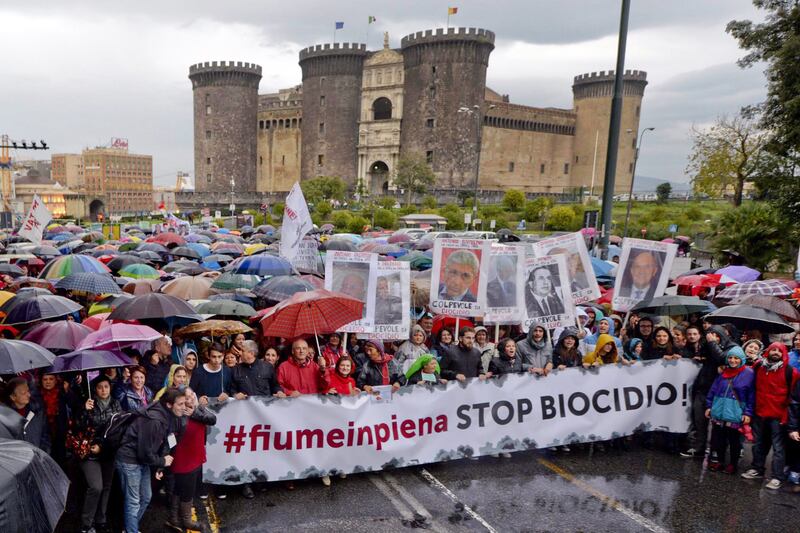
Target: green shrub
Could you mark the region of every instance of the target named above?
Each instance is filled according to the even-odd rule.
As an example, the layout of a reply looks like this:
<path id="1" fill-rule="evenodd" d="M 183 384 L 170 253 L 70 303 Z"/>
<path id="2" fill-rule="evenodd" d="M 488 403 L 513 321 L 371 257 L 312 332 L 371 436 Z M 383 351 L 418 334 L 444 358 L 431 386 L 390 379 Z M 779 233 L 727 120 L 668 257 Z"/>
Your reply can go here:
<path id="1" fill-rule="evenodd" d="M 722 250 L 729 249 L 735 250 L 743 255 L 747 265 L 762 271 L 775 260 L 786 263 L 792 259 L 789 255 L 790 240 L 785 237 L 788 231 L 787 222 L 776 209 L 765 203 L 747 203 L 737 208 L 725 212 L 712 221 L 712 227 L 714 232 L 712 248 L 719 258 L 723 257 Z"/>
<path id="2" fill-rule="evenodd" d="M 429 209 L 437 209 L 438 205 L 437 199 L 432 195 L 426 195 L 422 201 L 422 207 Z"/>
<path id="3" fill-rule="evenodd" d="M 523 216 L 528 223 L 539 221 L 548 208 L 552 206 L 552 201 L 548 198 L 541 197 L 526 202 L 524 207 Z"/>
<path id="4" fill-rule="evenodd" d="M 330 203 L 326 201 L 324 201 L 317 204 L 314 209 L 315 214 L 316 214 L 323 220 L 327 219 L 330 215 L 332 213 L 333 209 Z"/>
<path id="5" fill-rule="evenodd" d="M 449 204 L 438 209 L 438 214 L 447 219 L 447 230 L 464 230 L 464 211 L 456 205 L 452 204 Z"/>
<path id="6" fill-rule="evenodd" d="M 388 209 L 380 208 L 375 211 L 374 218 L 374 225 L 379 226 L 385 229 L 395 229 L 397 224 L 397 217 L 394 212 L 393 212 Z"/>
<path id="7" fill-rule="evenodd" d="M 567 206 L 554 206 L 547 212 L 546 223 L 547 229 L 555 231 L 568 231 L 575 230 L 579 224 L 579 220 L 573 209 Z"/>
<path id="8" fill-rule="evenodd" d="M 335 211 L 332 215 L 330 219 L 335 228 L 340 231 L 347 231 L 352 221 L 353 217 L 349 212 L 345 211 Z"/>
<path id="9" fill-rule="evenodd" d="M 369 225 L 369 220 L 362 216 L 353 216 L 348 226 L 348 232 L 353 233 L 359 234 L 363 233 L 365 227 Z"/>
<path id="10" fill-rule="evenodd" d="M 517 211 L 521 210 L 524 206 L 526 201 L 525 194 L 519 190 L 511 189 L 506 191 L 503 198 L 502 203 L 505 208 L 512 211 Z"/>
<path id="11" fill-rule="evenodd" d="M 393 209 L 397 202 L 394 198 L 390 197 L 382 197 L 375 203 L 379 206 L 384 209 Z"/>

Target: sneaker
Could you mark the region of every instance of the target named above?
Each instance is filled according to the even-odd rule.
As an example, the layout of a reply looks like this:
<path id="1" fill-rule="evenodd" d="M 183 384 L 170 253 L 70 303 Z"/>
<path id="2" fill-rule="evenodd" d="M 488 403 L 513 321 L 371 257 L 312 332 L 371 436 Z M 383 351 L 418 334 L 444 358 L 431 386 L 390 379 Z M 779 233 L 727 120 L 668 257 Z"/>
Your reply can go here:
<path id="1" fill-rule="evenodd" d="M 763 477 L 763 476 L 764 475 L 757 470 L 752 468 L 750 469 L 749 469 L 745 472 L 741 474 L 741 477 L 745 479 L 759 479 Z"/>
<path id="2" fill-rule="evenodd" d="M 324 486 L 328 487 L 331 485 L 331 481 L 329 476 L 325 475 L 327 476 L 322 476 L 321 479 Z"/>
<path id="3" fill-rule="evenodd" d="M 227 497 L 227 493 L 225 492 L 221 492 L 218 494 L 216 494 L 216 499 L 221 500 L 225 500 Z"/>
<path id="4" fill-rule="evenodd" d="M 500 455 L 501 457 L 505 459 L 509 459 L 511 458 L 511 454 L 507 452 L 502 452 Z"/>
<path id="5" fill-rule="evenodd" d="M 200 494 L 199 498 L 202 500 L 207 500 L 208 498 L 208 494 L 206 493 L 202 494 Z"/>
<path id="6" fill-rule="evenodd" d="M 680 452 L 679 455 L 684 458 L 693 458 L 697 456 L 698 455 L 698 451 L 694 448 L 690 448 L 688 449 Z"/>
<path id="7" fill-rule="evenodd" d="M 571 452 L 570 446 L 564 445 L 560 447 L 559 450 L 565 453 L 567 453 Z"/>
<path id="8" fill-rule="evenodd" d="M 782 485 L 782 481 L 778 479 L 774 478 L 767 483 L 766 482 L 765 488 L 772 490 L 776 490 L 780 489 Z"/>

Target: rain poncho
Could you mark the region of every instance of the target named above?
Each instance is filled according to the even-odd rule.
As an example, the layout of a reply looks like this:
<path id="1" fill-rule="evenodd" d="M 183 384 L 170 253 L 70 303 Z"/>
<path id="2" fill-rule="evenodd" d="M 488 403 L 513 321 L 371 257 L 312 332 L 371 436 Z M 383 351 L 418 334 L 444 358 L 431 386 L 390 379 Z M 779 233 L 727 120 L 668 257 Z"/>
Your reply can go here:
<path id="1" fill-rule="evenodd" d="M 598 339 L 601 334 L 599 332 L 599 324 L 602 322 L 608 324 L 609 328 L 607 334 L 614 338 L 618 352 L 622 352 L 623 346 L 622 341 L 617 337 L 615 335 L 615 325 L 613 319 L 606 317 L 596 319 L 596 326 L 595 330 L 598 332 L 586 336 L 583 340 L 586 353 L 593 352 L 597 343 Z M 595 311 L 599 314 L 600 314 L 600 311 Z"/>
<path id="2" fill-rule="evenodd" d="M 597 361 L 600 365 L 607 364 L 613 364 L 618 362 L 618 353 L 614 337 L 606 334 L 601 334 L 598 340 L 596 347 L 594 351 L 584 356 L 583 361 L 584 364 L 593 364 Z M 607 344 L 612 344 L 613 348 L 610 352 L 606 353 L 602 350 Z"/>
<path id="3" fill-rule="evenodd" d="M 166 380 L 165 386 L 157 392 L 154 398 L 154 401 L 158 401 L 162 395 L 166 392 L 166 390 L 174 386 L 174 376 L 175 372 L 179 369 L 186 369 L 180 365 L 173 364 L 170 369 L 169 373 Z"/>
<path id="4" fill-rule="evenodd" d="M 423 369 L 426 364 L 433 360 L 435 361 L 435 357 L 431 354 L 423 354 L 415 360 L 413 362 L 405 373 L 408 384 L 415 384 L 421 381 L 431 381 L 423 379 Z M 436 382 L 439 382 L 440 378 L 440 367 L 438 361 L 433 376 Z"/>

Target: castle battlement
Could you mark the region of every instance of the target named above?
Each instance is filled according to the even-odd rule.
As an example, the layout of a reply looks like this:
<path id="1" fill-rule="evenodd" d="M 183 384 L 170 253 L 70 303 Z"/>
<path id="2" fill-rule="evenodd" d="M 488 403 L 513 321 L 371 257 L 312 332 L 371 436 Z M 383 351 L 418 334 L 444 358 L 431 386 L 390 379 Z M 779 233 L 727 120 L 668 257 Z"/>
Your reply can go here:
<path id="1" fill-rule="evenodd" d="M 494 32 L 485 29 L 472 27 L 468 28 L 464 27 L 456 28 L 440 28 L 421 31 L 403 37 L 401 41 L 401 48 L 437 42 L 460 41 L 475 41 L 483 43 L 494 44 L 495 38 Z"/>
<path id="2" fill-rule="evenodd" d="M 195 74 L 218 72 L 236 72 L 246 74 L 252 74 L 261 76 L 262 72 L 262 67 L 254 63 L 236 61 L 213 61 L 209 62 L 198 63 L 190 66 L 190 77 Z"/>
<path id="3" fill-rule="evenodd" d="M 300 51 L 300 61 L 313 57 L 326 56 L 353 55 L 358 55 L 362 56 L 366 55 L 366 44 L 362 43 L 350 43 L 344 42 L 342 43 L 332 43 L 319 44 L 308 47 Z"/>
<path id="4" fill-rule="evenodd" d="M 574 84 L 577 85 L 586 83 L 609 82 L 614 82 L 615 77 L 615 73 L 614 69 L 609 71 L 603 71 L 580 74 L 574 77 Z M 647 81 L 647 72 L 639 70 L 626 69 L 623 77 L 624 81 Z"/>

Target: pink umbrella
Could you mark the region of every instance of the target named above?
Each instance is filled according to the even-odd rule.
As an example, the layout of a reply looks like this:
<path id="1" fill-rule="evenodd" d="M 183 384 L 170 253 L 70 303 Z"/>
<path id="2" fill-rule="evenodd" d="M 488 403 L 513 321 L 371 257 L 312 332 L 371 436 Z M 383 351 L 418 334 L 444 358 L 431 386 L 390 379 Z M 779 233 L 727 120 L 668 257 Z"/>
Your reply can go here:
<path id="1" fill-rule="evenodd" d="M 148 326 L 141 325 L 118 323 L 112 323 L 110 326 L 102 328 L 86 336 L 76 349 L 93 349 L 97 350 L 118 348 L 127 346 L 131 344 L 150 341 L 160 338 L 163 335 Z"/>
<path id="2" fill-rule="evenodd" d="M 50 350 L 66 350 L 71 351 L 75 349 L 85 337 L 93 332 L 90 328 L 86 326 L 71 320 L 61 320 L 53 322 L 43 322 L 28 331 L 23 338 L 23 340 L 30 341 Z"/>

